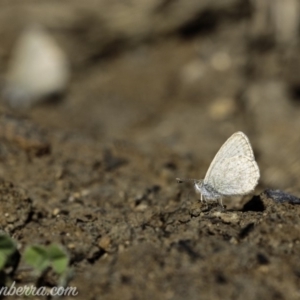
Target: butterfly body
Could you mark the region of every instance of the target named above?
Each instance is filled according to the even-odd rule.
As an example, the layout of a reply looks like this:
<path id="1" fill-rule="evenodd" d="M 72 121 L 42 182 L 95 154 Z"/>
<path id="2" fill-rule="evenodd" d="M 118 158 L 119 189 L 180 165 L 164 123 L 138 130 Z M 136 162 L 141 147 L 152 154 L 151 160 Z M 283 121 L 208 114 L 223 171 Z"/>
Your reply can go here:
<path id="1" fill-rule="evenodd" d="M 209 184 L 205 184 L 203 180 L 201 182 L 201 180 L 199 181 L 194 183 L 195 191 L 201 195 L 201 199 L 199 200 L 203 201 L 203 197 L 206 200 L 217 200 L 222 198 L 223 196 L 219 193 L 211 186 Z"/>

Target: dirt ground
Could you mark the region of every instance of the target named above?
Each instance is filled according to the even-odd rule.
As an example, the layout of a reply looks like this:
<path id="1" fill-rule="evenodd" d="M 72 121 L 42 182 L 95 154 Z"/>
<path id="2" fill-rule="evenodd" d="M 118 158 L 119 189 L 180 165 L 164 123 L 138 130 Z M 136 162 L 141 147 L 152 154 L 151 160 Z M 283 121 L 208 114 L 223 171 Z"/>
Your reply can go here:
<path id="1" fill-rule="evenodd" d="M 27 245 L 60 242 L 70 253 L 74 275 L 69 285 L 78 287 L 79 299 L 244 299 L 300 299 L 300 205 L 276 202 L 263 192 L 267 189 L 277 189 L 300 196 L 300 57 L 299 32 L 283 28 L 286 20 L 268 19 L 272 1 L 154 1 L 49 1 L 24 1 L 11 0 L 0 2 L 0 72 L 3 79 L 15 39 L 26 24 L 36 22 L 45 26 L 67 54 L 72 66 L 72 78 L 67 91 L 59 102 L 40 104 L 26 110 L 12 110 L 2 100 L 0 107 L 0 227 L 16 240 L 21 254 Z M 235 131 L 244 131 L 251 141 L 262 176 L 254 194 L 242 199 L 224 199 L 225 211 L 215 205 L 201 206 L 191 184 L 177 184 L 175 177 L 202 179 L 218 148 Z M 21 276 L 17 282 L 22 285 L 28 282 Z"/>

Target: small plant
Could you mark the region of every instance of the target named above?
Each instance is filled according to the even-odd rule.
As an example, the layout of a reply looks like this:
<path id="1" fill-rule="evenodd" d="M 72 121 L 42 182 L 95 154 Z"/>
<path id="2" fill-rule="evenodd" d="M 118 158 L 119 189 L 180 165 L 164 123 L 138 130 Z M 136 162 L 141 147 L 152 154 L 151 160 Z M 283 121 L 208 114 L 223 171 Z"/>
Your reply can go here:
<path id="1" fill-rule="evenodd" d="M 25 262 L 36 270 L 37 275 L 41 277 L 51 268 L 59 277 L 59 286 L 66 286 L 68 281 L 70 277 L 71 272 L 69 268 L 69 256 L 58 244 L 52 244 L 48 246 L 36 245 L 30 246 L 25 250 L 24 254 L 24 258 Z"/>
<path id="2" fill-rule="evenodd" d="M 0 282 L 1 286 L 3 286 L 7 283 L 7 279 L 11 276 L 12 276 L 16 269 L 18 265 L 20 260 L 20 256 L 18 251 L 17 250 L 15 242 L 7 235 L 3 234 L 0 234 Z"/>
<path id="3" fill-rule="evenodd" d="M 17 251 L 17 250 L 16 246 L 14 242 L 9 236 L 5 235 L 0 235 L 0 270 L 2 270 L 8 265 L 11 263 L 11 259 L 13 256 Z"/>

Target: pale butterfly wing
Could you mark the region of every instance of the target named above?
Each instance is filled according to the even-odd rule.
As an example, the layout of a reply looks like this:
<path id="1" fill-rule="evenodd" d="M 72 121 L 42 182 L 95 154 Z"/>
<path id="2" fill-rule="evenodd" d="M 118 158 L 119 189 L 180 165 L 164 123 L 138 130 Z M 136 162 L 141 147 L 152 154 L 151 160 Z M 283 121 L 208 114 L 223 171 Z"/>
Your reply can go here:
<path id="1" fill-rule="evenodd" d="M 238 155 L 238 156 L 225 158 L 215 164 L 218 166 L 212 166 L 209 177 L 206 176 L 204 183 L 210 186 L 216 190 L 220 194 L 225 196 L 240 195 L 244 195 L 254 190 L 254 189 L 258 182 L 260 175 L 259 169 L 257 163 L 252 158 L 245 156 Z"/>
<path id="2" fill-rule="evenodd" d="M 208 183 L 210 177 L 212 177 L 215 175 L 212 175 L 213 169 L 219 170 L 219 164 L 224 158 L 228 158 L 236 156 L 245 156 L 253 160 L 254 161 L 255 160 L 252 148 L 250 143 L 246 135 L 242 132 L 237 132 L 227 139 L 227 140 L 222 146 L 218 152 L 215 156 L 208 170 L 204 179 L 204 183 Z M 214 174 L 216 173 L 215 171 Z"/>

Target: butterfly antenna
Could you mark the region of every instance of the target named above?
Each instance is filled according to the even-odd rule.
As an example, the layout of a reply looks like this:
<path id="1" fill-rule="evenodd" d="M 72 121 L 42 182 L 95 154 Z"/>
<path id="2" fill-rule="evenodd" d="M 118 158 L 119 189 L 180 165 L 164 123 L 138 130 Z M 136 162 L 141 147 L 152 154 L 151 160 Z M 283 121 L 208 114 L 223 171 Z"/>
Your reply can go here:
<path id="1" fill-rule="evenodd" d="M 176 178 L 177 183 L 189 182 L 191 181 L 194 182 L 199 180 L 196 179 L 188 179 Z"/>

